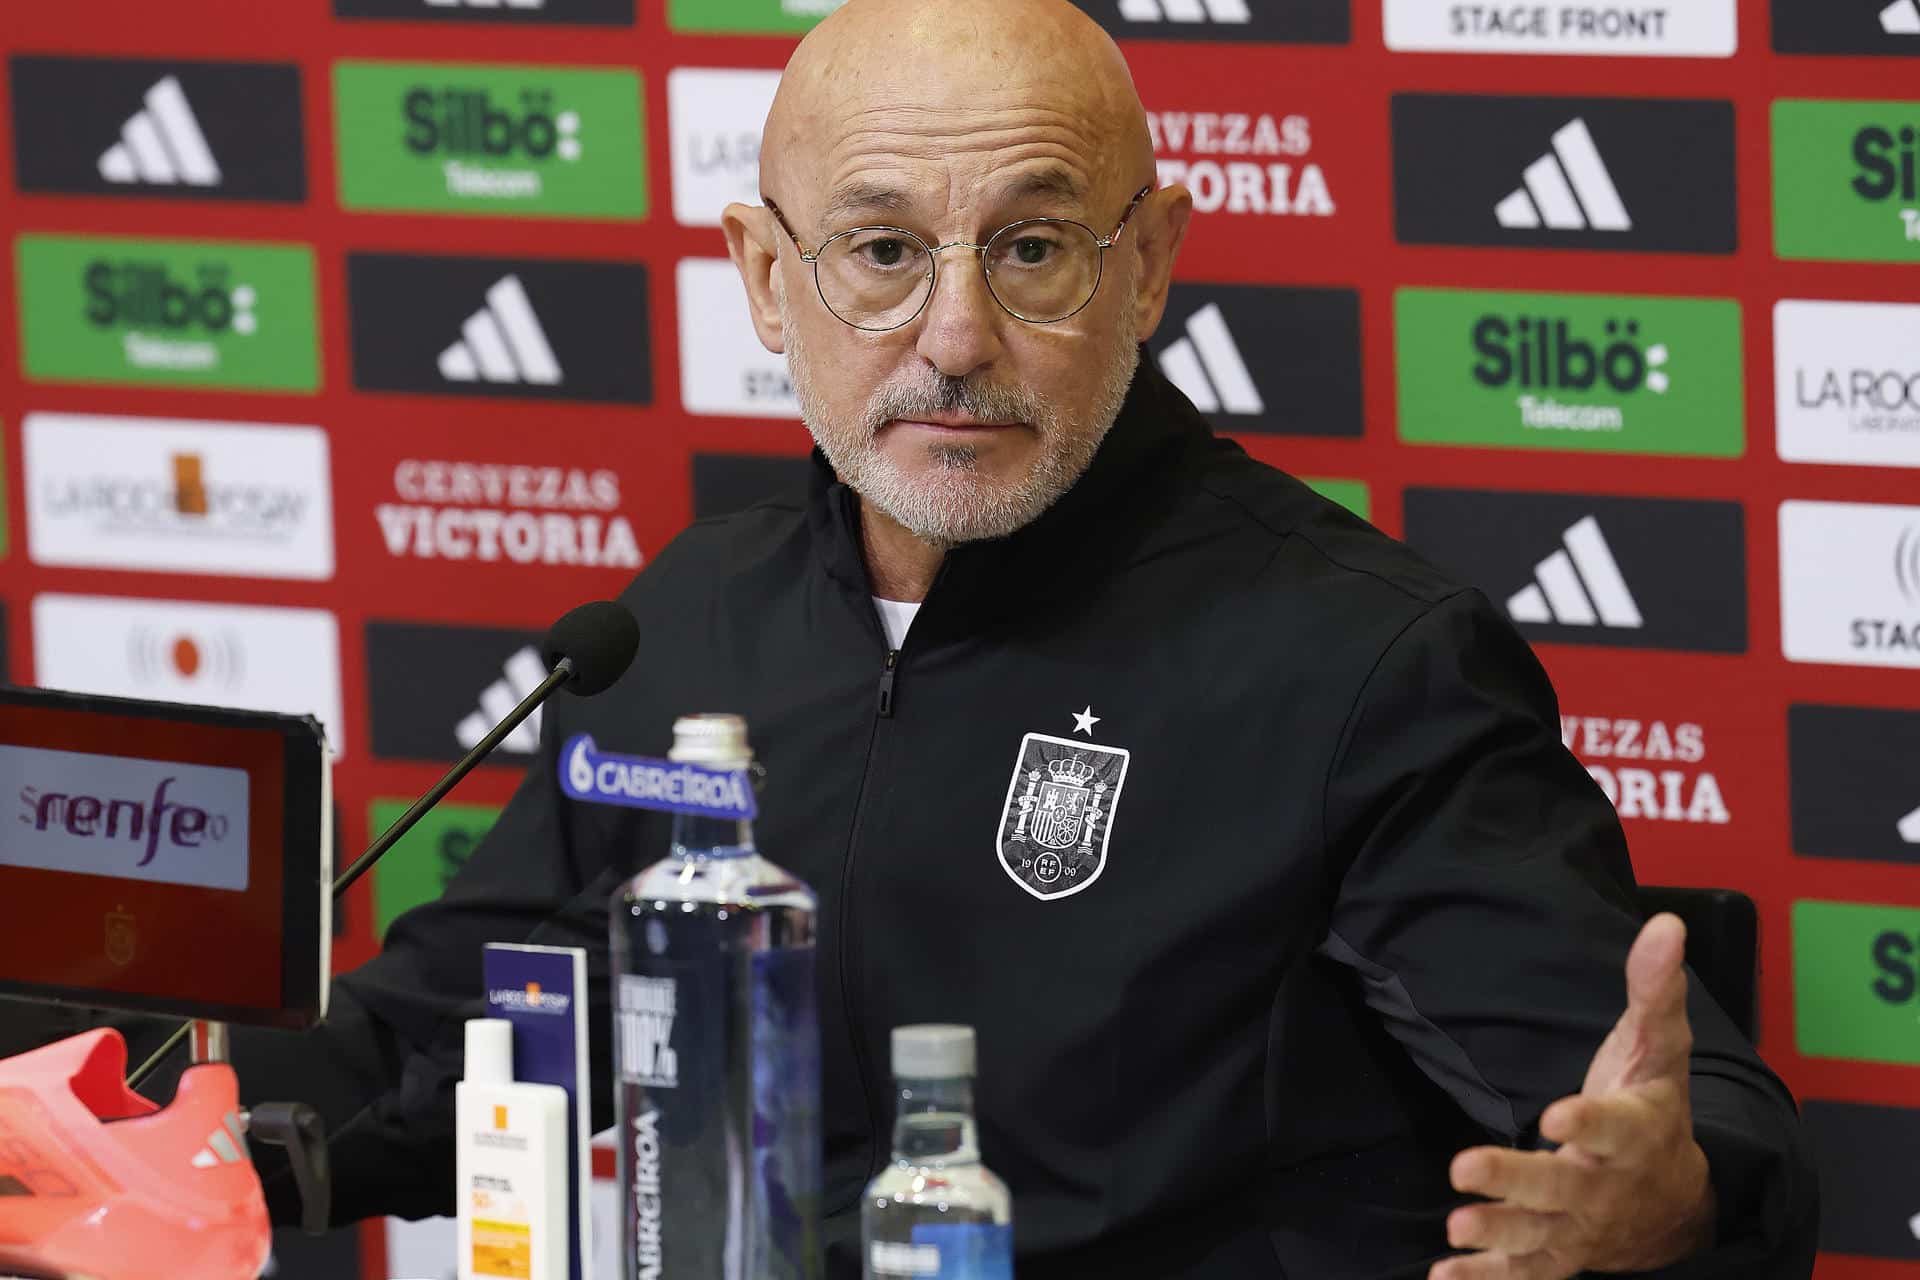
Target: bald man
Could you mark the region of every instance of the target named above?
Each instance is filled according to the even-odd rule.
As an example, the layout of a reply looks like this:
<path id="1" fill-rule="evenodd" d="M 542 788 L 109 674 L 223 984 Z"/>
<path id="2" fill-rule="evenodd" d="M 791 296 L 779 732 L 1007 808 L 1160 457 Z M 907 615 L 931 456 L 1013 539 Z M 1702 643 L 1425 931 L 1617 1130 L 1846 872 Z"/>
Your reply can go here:
<path id="1" fill-rule="evenodd" d="M 1064 0 L 853 0 L 799 45 L 766 126 L 760 206 L 730 205 L 723 223 L 761 341 L 786 357 L 817 452 L 811 490 L 689 528 L 628 589 L 646 656 L 608 695 L 550 707 L 538 763 L 444 899 L 397 920 L 379 957 L 336 983 L 334 1023 L 288 1056 L 248 1038 L 238 1055 L 244 1088 L 272 1097 L 299 1080 L 335 1126 L 336 1216 L 447 1213 L 452 1195 L 449 1093 L 486 940 L 583 944 L 594 956 L 595 1126 L 610 1124 L 605 904 L 616 883 L 667 849 L 664 817 L 566 800 L 555 785 L 555 744 L 587 731 L 603 749 L 659 754 L 679 712 L 741 711 L 766 769 L 759 846 L 819 891 L 828 1275 L 858 1275 L 858 1197 L 890 1155 L 886 1035 L 897 1024 L 944 1020 L 978 1027 L 983 1154 L 1014 1192 L 1022 1277 L 1560 1279 L 1583 1269 L 1752 1277 L 1809 1274 L 1815 1194 L 1789 1095 L 1684 969 L 1679 921 L 1639 919 L 1624 838 L 1611 806 L 1560 742 L 1554 694 L 1527 646 L 1485 598 L 1211 432 L 1138 347 L 1159 322 L 1192 202 L 1180 187 L 1158 188 L 1143 111 L 1113 42 Z M 294 1212 L 289 1181 L 269 1178 L 280 1219 Z"/>

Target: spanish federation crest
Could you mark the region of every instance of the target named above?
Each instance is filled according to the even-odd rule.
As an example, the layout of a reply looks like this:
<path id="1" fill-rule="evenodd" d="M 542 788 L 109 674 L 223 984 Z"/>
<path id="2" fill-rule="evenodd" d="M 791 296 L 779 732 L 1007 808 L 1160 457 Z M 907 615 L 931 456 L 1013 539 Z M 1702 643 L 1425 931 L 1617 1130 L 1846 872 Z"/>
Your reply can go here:
<path id="1" fill-rule="evenodd" d="M 1073 895 L 1093 883 L 1104 868 L 1110 832 L 1130 758 L 1128 750 L 1028 732 L 1023 738 L 997 832 L 996 851 L 1004 870 L 1022 887 L 1041 900 Z"/>

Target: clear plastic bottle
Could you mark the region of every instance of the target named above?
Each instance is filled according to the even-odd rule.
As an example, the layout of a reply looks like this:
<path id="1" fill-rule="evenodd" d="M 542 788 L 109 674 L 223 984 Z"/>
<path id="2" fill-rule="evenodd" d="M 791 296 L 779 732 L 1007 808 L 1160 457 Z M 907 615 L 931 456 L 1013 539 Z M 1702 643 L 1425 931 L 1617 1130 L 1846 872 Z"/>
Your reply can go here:
<path id="1" fill-rule="evenodd" d="M 898 1100 L 892 1164 L 869 1184 L 862 1205 L 862 1255 L 865 1280 L 929 1280 L 1012 1280 L 1012 1202 L 1007 1186 L 981 1163 L 973 1104 L 973 1079 L 976 1073 L 975 1033 L 970 1026 L 922 1025 L 895 1028 L 890 1045 Z"/>
<path id="2" fill-rule="evenodd" d="M 624 1280 L 817 1280 L 821 1274 L 819 1056 L 815 987 L 816 899 L 806 884 L 757 854 L 750 822 L 677 814 L 668 856 L 625 883 L 613 896 L 611 935 Z M 718 768 L 745 768 L 751 759 L 744 722 L 735 715 L 703 715 L 677 720 L 671 759 Z"/>

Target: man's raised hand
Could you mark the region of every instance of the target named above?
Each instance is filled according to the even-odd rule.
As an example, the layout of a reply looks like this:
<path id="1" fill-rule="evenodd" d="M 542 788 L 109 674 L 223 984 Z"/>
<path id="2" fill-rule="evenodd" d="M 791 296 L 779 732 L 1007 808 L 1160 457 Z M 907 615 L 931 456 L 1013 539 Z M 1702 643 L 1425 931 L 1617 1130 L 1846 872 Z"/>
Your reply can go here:
<path id="1" fill-rule="evenodd" d="M 1582 1270 L 1637 1271 L 1668 1265 L 1703 1249 L 1712 1239 L 1717 1212 L 1705 1154 L 1692 1137 L 1689 1078 L 1692 1037 L 1686 1011 L 1685 927 L 1677 917 L 1662 913 L 1643 927 L 1627 959 L 1628 1006 L 1592 1060 L 1580 1094 L 1555 1101 L 1542 1115 L 1541 1134 L 1561 1146 L 1551 1153 L 1478 1146 L 1458 1154 L 1450 1167 L 1453 1187 L 1491 1200 L 1453 1210 L 1446 1223 L 1450 1245 L 1480 1251 L 1435 1263 L 1428 1280 L 1564 1280 Z"/>

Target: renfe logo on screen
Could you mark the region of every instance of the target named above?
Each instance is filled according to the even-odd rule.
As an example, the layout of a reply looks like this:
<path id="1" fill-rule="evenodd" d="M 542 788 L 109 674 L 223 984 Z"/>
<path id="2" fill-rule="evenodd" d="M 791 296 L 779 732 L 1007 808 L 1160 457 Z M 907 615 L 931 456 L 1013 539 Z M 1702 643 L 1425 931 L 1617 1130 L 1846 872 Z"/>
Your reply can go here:
<path id="1" fill-rule="evenodd" d="M 0 746 L 0 794 L 17 797 L 16 823 L 0 843 L 0 865 L 230 890 L 245 890 L 249 884 L 248 774 L 239 769 L 15 746 Z"/>

